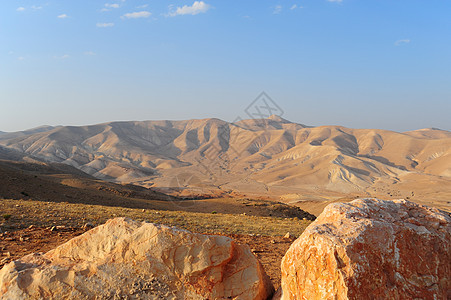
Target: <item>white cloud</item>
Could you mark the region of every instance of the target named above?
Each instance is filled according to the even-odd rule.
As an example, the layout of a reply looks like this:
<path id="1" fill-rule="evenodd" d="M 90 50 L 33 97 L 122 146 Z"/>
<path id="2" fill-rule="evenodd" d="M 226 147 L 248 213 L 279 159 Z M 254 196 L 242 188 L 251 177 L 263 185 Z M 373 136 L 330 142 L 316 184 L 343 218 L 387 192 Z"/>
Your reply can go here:
<path id="1" fill-rule="evenodd" d="M 25 57 L 21 56 L 17 58 L 19 61 L 25 60 Z"/>
<path id="2" fill-rule="evenodd" d="M 273 14 L 280 14 L 282 10 L 282 6 L 280 5 L 276 5 L 274 9 Z"/>
<path id="3" fill-rule="evenodd" d="M 105 7 L 110 8 L 118 8 L 121 6 L 118 4 L 113 4 L 107 3 L 106 2 Z"/>
<path id="4" fill-rule="evenodd" d="M 113 27 L 114 25 L 114 23 L 97 23 L 96 26 L 100 28 Z"/>
<path id="5" fill-rule="evenodd" d="M 169 12 L 168 16 L 187 15 L 196 15 L 200 13 L 204 13 L 208 11 L 211 7 L 210 5 L 202 1 L 195 1 L 192 6 L 185 5 L 182 7 L 177 7 L 175 11 Z M 171 10 L 171 5 L 170 8 Z"/>
<path id="6" fill-rule="evenodd" d="M 295 4 L 291 6 L 290 9 L 290 10 L 301 9 L 305 7 Z"/>
<path id="7" fill-rule="evenodd" d="M 68 15 L 64 14 L 60 14 L 62 15 L 58 15 L 57 18 L 64 19 L 68 17 Z"/>
<path id="8" fill-rule="evenodd" d="M 39 10 L 43 9 L 43 6 L 39 6 L 33 5 L 30 7 L 32 10 Z M 19 7 L 15 10 L 17 11 L 21 11 L 20 12 L 27 10 L 26 9 L 25 7 Z"/>
<path id="9" fill-rule="evenodd" d="M 70 55 L 66 54 L 65 54 L 61 56 L 54 56 L 55 59 L 59 59 L 62 60 L 70 58 Z"/>
<path id="10" fill-rule="evenodd" d="M 104 6 L 106 6 L 99 11 L 103 12 L 110 11 L 110 10 L 119 8 L 120 6 L 120 4 L 115 3 L 111 4 L 109 3 L 105 3 Z"/>
<path id="11" fill-rule="evenodd" d="M 395 46 L 399 46 L 403 44 L 407 44 L 411 42 L 411 40 L 409 39 L 403 39 L 399 40 L 395 42 Z"/>
<path id="12" fill-rule="evenodd" d="M 84 55 L 90 56 L 94 56 L 97 54 L 95 52 L 91 51 L 88 51 L 84 52 Z"/>
<path id="13" fill-rule="evenodd" d="M 121 18 L 131 19 L 142 18 L 147 18 L 151 16 L 151 13 L 147 11 L 139 11 L 141 12 L 136 12 L 128 13 L 124 14 Z"/>
<path id="14" fill-rule="evenodd" d="M 136 8 L 141 9 L 148 7 L 148 4 L 145 4 L 141 5 L 136 7 Z"/>

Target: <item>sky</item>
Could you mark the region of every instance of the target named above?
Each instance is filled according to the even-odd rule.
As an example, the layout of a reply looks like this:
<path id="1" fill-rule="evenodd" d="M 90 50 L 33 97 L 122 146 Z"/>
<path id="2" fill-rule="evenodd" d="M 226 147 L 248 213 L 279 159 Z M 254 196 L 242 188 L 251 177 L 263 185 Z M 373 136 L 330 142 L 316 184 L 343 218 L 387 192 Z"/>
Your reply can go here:
<path id="1" fill-rule="evenodd" d="M 83 125 L 122 120 L 144 120 L 218 118 L 228 121 L 247 118 L 246 109 L 264 90 L 280 109 L 280 114 L 286 119 L 308 125 L 340 125 L 353 128 L 375 128 L 403 131 L 434 127 L 451 131 L 451 1 L 447 0 L 314 0 L 206 1 L 76 0 L 9 0 L 0 2 L 0 131 L 17 131 L 44 125 Z"/>

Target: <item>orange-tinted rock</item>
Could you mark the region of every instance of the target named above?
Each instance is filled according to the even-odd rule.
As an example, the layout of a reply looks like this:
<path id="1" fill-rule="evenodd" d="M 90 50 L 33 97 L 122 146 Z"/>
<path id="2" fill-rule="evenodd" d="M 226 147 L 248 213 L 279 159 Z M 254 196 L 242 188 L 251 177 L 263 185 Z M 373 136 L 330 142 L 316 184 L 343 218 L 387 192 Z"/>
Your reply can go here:
<path id="1" fill-rule="evenodd" d="M 307 300 L 324 299 L 451 299 L 451 219 L 448 213 L 432 208 L 421 206 L 405 200 L 387 201 L 372 199 L 361 199 L 346 203 L 337 203 L 327 206 L 324 211 L 291 246 L 282 260 L 282 299 Z"/>
<path id="2" fill-rule="evenodd" d="M 255 256 L 251 253 L 249 247 L 235 244 L 230 238 L 222 236 L 207 236 L 165 226 L 142 222 L 136 222 L 129 219 L 116 218 L 77 237 L 45 254 L 32 254 L 6 265 L 0 272 L 0 299 L 197 299 L 267 299 L 273 292 L 272 285 Z"/>

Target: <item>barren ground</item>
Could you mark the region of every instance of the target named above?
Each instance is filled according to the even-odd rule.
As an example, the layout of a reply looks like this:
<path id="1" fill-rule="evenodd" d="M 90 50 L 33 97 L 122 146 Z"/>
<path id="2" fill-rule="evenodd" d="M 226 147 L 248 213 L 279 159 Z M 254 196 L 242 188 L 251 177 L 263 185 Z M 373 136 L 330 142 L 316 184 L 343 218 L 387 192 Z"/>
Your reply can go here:
<path id="1" fill-rule="evenodd" d="M 34 252 L 46 252 L 76 236 L 83 233 L 88 229 L 82 229 L 83 225 L 90 223 L 97 225 L 103 224 L 109 218 L 121 216 L 179 227 L 198 233 L 227 235 L 239 243 L 248 244 L 252 251 L 259 259 L 277 290 L 280 285 L 280 261 L 294 239 L 287 239 L 282 236 L 289 232 L 298 237 L 311 221 L 294 218 L 287 218 L 267 217 L 213 213 L 197 213 L 177 211 L 161 211 L 79 204 L 45 202 L 25 200 L 10 200 L 2 199 L 0 203 L 1 220 L 0 247 L 0 267 L 13 260 Z"/>

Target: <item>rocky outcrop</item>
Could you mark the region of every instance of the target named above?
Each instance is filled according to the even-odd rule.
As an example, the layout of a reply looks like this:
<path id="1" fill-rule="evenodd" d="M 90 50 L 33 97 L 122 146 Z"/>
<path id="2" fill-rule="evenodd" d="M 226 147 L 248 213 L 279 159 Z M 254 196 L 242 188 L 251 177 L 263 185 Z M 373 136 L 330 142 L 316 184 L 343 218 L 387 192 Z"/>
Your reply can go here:
<path id="1" fill-rule="evenodd" d="M 120 218 L 116 218 L 75 238 L 45 254 L 31 254 L 8 264 L 0 272 L 0 298 L 5 299 L 229 299 L 267 299 L 273 292 L 273 287 L 257 259 L 247 246 L 235 244 L 229 237 L 196 234 L 170 227 Z"/>
<path id="2" fill-rule="evenodd" d="M 451 219 L 448 213 L 416 204 L 405 200 L 387 201 L 372 199 L 362 199 L 346 203 L 337 203 L 327 206 L 324 211 L 291 246 L 282 261 L 282 299 L 397 299 L 451 299 Z"/>

